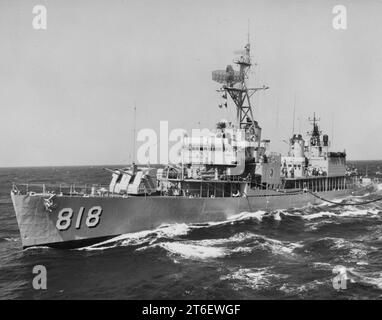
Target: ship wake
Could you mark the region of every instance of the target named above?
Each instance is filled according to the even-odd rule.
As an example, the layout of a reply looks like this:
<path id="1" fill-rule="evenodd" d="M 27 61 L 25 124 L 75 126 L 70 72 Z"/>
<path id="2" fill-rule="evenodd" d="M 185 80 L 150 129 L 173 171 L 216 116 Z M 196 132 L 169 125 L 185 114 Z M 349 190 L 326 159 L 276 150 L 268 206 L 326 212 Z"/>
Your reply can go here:
<path id="1" fill-rule="evenodd" d="M 244 212 L 231 216 L 226 221 L 209 222 L 198 224 L 178 224 L 162 225 L 155 229 L 121 235 L 100 243 L 78 249 L 89 251 L 110 249 L 120 247 L 131 247 L 139 252 L 147 250 L 159 249 L 164 250 L 170 255 L 175 257 L 195 259 L 215 259 L 245 252 L 250 253 L 257 250 L 293 256 L 293 244 L 272 239 L 271 234 L 272 230 L 288 233 L 294 228 L 301 228 L 305 232 L 315 232 L 340 225 L 348 226 L 352 223 L 356 224 L 360 222 L 381 220 L 381 204 L 377 203 L 361 206 L 334 206 L 330 204 L 318 206 L 312 206 L 301 209 L 266 211 Z"/>

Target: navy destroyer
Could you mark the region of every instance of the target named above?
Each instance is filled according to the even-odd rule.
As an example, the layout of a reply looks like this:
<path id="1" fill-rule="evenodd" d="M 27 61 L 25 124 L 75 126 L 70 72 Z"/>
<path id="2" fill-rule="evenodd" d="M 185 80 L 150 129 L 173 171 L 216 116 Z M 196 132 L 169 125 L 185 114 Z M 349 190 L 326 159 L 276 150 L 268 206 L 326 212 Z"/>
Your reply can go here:
<path id="1" fill-rule="evenodd" d="M 220 121 L 210 136 L 184 138 L 180 162 L 160 167 L 134 165 L 110 170 L 112 180 L 106 188 L 95 185 L 82 188 L 44 185 L 37 189 L 29 185 L 13 185 L 11 195 L 21 236 L 23 247 L 44 246 L 71 248 L 93 244 L 122 234 L 136 232 L 176 223 L 194 224 L 225 220 L 238 213 L 249 211 L 282 209 L 318 204 L 325 200 L 348 195 L 358 187 L 357 177 L 346 171 L 346 153 L 331 150 L 329 136 L 321 133 L 316 115 L 312 119 L 312 129 L 305 140 L 301 134 L 293 134 L 289 141 L 289 153 L 283 156 L 269 150 L 269 141 L 261 138 L 262 129 L 254 117 L 250 98 L 258 91 L 269 89 L 265 86 L 253 88 L 246 85 L 252 63 L 249 42 L 235 62 L 237 69 L 228 64 L 225 70 L 212 71 L 212 79 L 219 84 L 218 91 L 226 101 L 219 108 L 228 107 L 228 100 L 236 109 L 236 118 L 232 122 Z"/>

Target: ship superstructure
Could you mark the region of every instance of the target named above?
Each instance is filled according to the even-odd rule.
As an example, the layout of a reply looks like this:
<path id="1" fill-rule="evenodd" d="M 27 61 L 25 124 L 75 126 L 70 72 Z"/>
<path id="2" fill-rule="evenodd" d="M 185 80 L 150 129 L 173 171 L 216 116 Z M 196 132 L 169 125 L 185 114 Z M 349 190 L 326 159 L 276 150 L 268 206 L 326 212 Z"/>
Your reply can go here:
<path id="1" fill-rule="evenodd" d="M 236 118 L 234 122 L 221 121 L 216 124 L 216 130 L 209 135 L 184 138 L 182 150 L 181 162 L 162 169 L 152 169 L 144 168 L 136 175 L 127 169 L 114 171 L 109 191 L 113 193 L 136 195 L 155 192 L 154 184 L 158 186 L 156 191 L 161 195 L 171 195 L 193 197 L 230 197 L 245 196 L 253 190 L 294 189 L 301 189 L 305 188 L 315 191 L 327 191 L 346 188 L 346 152 L 330 152 L 330 143 L 328 134 L 323 134 L 319 128 L 319 120 L 314 113 L 312 120 L 312 130 L 307 133 L 308 138 L 304 140 L 301 134 L 294 134 L 290 139 L 288 155 L 284 156 L 268 150 L 270 141 L 261 139 L 261 128 L 254 118 L 250 97 L 259 90 L 265 90 L 269 87 L 248 88 L 246 81 L 248 77 L 248 71 L 251 66 L 250 51 L 250 44 L 246 44 L 241 57 L 233 61 L 238 65 L 238 72 L 229 64 L 225 70 L 212 71 L 212 79 L 222 85 L 218 90 L 226 101 L 223 105 L 228 106 L 228 95 L 236 108 Z M 138 192 L 137 185 L 141 185 Z"/>
<path id="2" fill-rule="evenodd" d="M 345 187 L 347 178 L 346 161 L 346 151 L 337 152 L 331 151 L 329 136 L 321 131 L 318 123 L 319 119 L 314 114 L 312 119 L 308 118 L 312 123 L 312 130 L 307 133 L 307 139 L 304 140 L 301 134 L 294 134 L 290 140 L 288 155 L 281 158 L 282 164 L 281 175 L 285 181 L 285 188 L 290 188 L 294 187 L 303 188 L 308 188 L 314 191 L 323 191 L 341 188 Z"/>
<path id="3" fill-rule="evenodd" d="M 168 166 L 164 169 L 158 169 L 155 175 L 155 169 L 150 169 L 151 174 L 147 173 L 149 169 L 143 167 L 139 173 L 134 173 L 128 168 L 114 171 L 109 190 L 110 192 L 128 195 L 135 195 L 147 193 L 152 194 L 154 190 L 152 186 L 157 182 L 159 195 L 172 195 L 192 197 L 233 197 L 242 196 L 249 192 L 248 188 L 266 186 L 281 187 L 280 171 L 281 161 L 281 154 L 267 153 L 268 140 L 261 140 L 261 128 L 254 118 L 250 97 L 258 91 L 267 89 L 269 87 L 247 88 L 248 71 L 251 66 L 250 49 L 249 42 L 244 48 L 240 57 L 233 61 L 239 68 L 238 72 L 229 64 L 225 70 L 212 71 L 212 79 L 222 86 L 216 91 L 221 93 L 226 105 L 229 96 L 236 109 L 236 118 L 234 122 L 221 121 L 216 124 L 216 129 L 209 135 L 184 138 L 181 153 L 181 162 Z"/>

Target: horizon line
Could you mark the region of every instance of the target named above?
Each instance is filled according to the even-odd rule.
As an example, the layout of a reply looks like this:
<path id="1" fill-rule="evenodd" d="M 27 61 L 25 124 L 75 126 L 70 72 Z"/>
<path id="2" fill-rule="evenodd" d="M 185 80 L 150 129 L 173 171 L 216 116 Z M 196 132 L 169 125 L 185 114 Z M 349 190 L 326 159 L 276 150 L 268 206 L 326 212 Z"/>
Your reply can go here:
<path id="1" fill-rule="evenodd" d="M 0 169 L 10 169 L 15 168 L 13 169 L 22 168 L 47 168 L 52 167 L 50 168 L 57 167 L 93 167 L 114 166 L 127 166 L 132 164 L 133 163 L 120 164 L 122 163 L 112 164 L 108 163 L 110 164 L 82 164 L 74 165 L 76 164 L 68 165 L 59 164 L 57 165 L 30 165 L 10 166 L 0 166 Z M 352 160 L 347 160 L 347 162 L 352 162 L 371 161 L 382 161 L 382 159 L 350 159 Z M 150 164 L 150 166 L 165 165 L 167 164 L 155 163 L 157 164 Z M 139 164 L 139 163 L 136 165 L 148 165 L 146 164 Z"/>

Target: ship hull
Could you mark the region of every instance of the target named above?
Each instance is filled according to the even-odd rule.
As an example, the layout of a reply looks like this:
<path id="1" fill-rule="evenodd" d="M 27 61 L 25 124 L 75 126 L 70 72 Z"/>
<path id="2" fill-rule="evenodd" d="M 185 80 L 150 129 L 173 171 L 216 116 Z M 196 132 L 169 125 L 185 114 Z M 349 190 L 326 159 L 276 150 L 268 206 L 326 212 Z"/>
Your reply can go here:
<path id="1" fill-rule="evenodd" d="M 291 194 L 276 194 L 233 198 L 206 198 L 162 197 L 157 196 L 145 197 L 89 197 L 55 196 L 52 207 L 48 210 L 45 203 L 46 196 L 36 195 L 11 195 L 20 232 L 23 247 L 40 246 L 47 246 L 65 248 L 73 248 L 93 244 L 122 234 L 152 229 L 164 224 L 185 223 L 189 224 L 222 221 L 237 213 L 248 211 L 286 209 L 318 204 L 323 202 L 309 193 Z M 330 199 L 350 195 L 351 190 L 333 191 L 316 193 L 326 199 Z"/>

